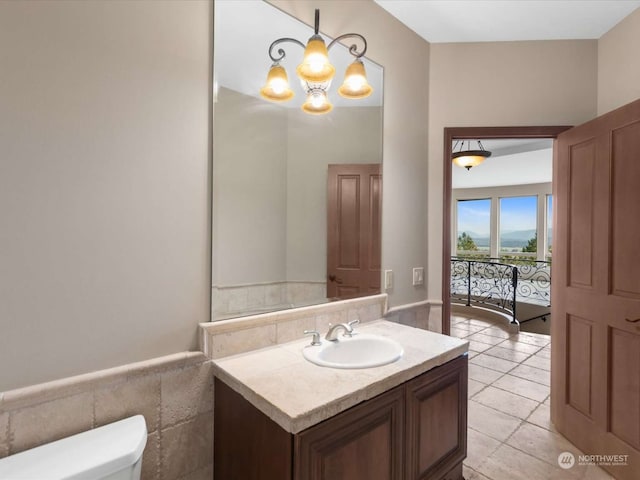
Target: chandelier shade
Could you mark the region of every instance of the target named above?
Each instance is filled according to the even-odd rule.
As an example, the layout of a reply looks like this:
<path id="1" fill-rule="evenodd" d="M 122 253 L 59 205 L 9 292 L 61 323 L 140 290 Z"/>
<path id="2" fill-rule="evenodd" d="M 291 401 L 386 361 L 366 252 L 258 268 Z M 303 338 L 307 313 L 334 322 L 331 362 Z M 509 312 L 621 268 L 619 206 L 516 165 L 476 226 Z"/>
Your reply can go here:
<path id="1" fill-rule="evenodd" d="M 361 58 L 366 53 L 367 45 L 366 39 L 362 35 L 355 33 L 349 33 L 338 36 L 327 45 L 324 40 L 319 34 L 319 10 L 316 8 L 314 35 L 310 37 L 306 45 L 296 39 L 283 37 L 276 40 L 270 45 L 268 53 L 273 63 L 269 71 L 266 84 L 260 91 L 261 96 L 267 100 L 277 102 L 284 102 L 293 98 L 294 93 L 290 88 L 286 71 L 279 63 L 285 58 L 286 54 L 282 48 L 276 48 L 279 44 L 287 42 L 296 44 L 305 49 L 302 62 L 296 67 L 296 73 L 301 82 L 302 88 L 307 97 L 305 102 L 302 106 L 302 110 L 307 113 L 316 115 L 330 112 L 334 108 L 328 97 L 328 91 L 331 85 L 331 80 L 335 77 L 336 70 L 329 60 L 329 50 L 337 43 L 348 38 L 358 39 L 363 45 L 360 51 L 355 43 L 348 48 L 348 52 L 356 59 L 347 67 L 344 80 L 338 91 L 341 96 L 350 99 L 361 99 L 369 96 L 374 91 L 367 81 L 365 68 Z"/>
<path id="2" fill-rule="evenodd" d="M 341 96 L 347 98 L 354 99 L 367 98 L 373 91 L 372 87 L 368 84 L 364 65 L 361 60 L 357 59 L 347 68 L 344 81 L 338 91 Z"/>
<path id="3" fill-rule="evenodd" d="M 265 86 L 259 91 L 262 97 L 268 100 L 278 102 L 287 101 L 294 97 L 294 93 L 289 86 L 288 77 L 285 69 L 277 63 L 274 63 L 271 67 L 267 76 L 267 80 Z"/>

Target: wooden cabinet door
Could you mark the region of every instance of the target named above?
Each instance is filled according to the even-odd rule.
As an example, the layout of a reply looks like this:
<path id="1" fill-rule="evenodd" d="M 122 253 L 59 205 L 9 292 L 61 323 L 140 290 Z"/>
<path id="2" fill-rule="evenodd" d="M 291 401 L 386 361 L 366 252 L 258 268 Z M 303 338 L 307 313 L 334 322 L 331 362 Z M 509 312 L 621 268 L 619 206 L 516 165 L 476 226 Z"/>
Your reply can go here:
<path id="1" fill-rule="evenodd" d="M 554 244 L 553 283 L 551 381 L 551 418 L 557 429 L 586 454 L 626 456 L 621 465 L 601 466 L 620 480 L 640 479 L 640 274 L 640 225 L 638 214 L 640 199 L 640 99 L 557 136 L 554 166 L 554 234 L 557 240 Z"/>
<path id="2" fill-rule="evenodd" d="M 466 355 L 426 373 L 407 383 L 406 388 L 407 427 L 406 436 L 407 451 L 406 480 L 462 478 L 461 465 L 466 455 L 467 405 L 467 357 Z"/>
<path id="3" fill-rule="evenodd" d="M 294 479 L 299 480 L 403 480 L 404 430 L 404 387 L 401 386 L 325 421 L 295 436 L 294 445 Z"/>

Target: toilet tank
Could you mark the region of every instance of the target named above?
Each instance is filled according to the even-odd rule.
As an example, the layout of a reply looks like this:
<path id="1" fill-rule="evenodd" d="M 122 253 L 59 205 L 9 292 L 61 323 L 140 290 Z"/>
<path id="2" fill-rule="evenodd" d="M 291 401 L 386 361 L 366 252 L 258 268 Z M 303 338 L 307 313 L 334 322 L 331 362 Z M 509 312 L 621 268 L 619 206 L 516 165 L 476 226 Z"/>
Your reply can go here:
<path id="1" fill-rule="evenodd" d="M 0 459 L 0 479 L 23 480 L 139 480 L 142 455 L 146 443 L 147 435 L 145 420 L 141 414 L 97 428 Z"/>

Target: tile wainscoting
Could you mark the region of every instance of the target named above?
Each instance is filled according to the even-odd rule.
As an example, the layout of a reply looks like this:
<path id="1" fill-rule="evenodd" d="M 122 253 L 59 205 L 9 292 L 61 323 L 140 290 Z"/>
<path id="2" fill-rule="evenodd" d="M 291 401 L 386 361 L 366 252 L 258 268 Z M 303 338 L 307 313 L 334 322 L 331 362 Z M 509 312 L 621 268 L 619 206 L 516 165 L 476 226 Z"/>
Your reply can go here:
<path id="1" fill-rule="evenodd" d="M 357 318 L 363 323 L 383 318 L 426 330 L 429 325 L 431 302 L 421 302 L 387 311 L 387 294 L 372 296 L 217 322 L 201 324 L 201 352 L 185 352 L 0 393 L 0 458 L 4 457 L 136 414 L 144 414 L 149 435 L 143 458 L 142 479 L 147 480 L 211 480 L 213 473 L 213 374 L 210 360 L 301 338 L 305 329 L 327 330 L 330 323 L 346 322 Z"/>
<path id="2" fill-rule="evenodd" d="M 0 393 L 0 458 L 137 414 L 144 415 L 147 425 L 148 437 L 143 456 L 142 476 L 143 480 L 196 480 L 212 478 L 213 424 L 213 392 L 211 364 L 201 352 L 185 352 L 155 359 Z"/>
<path id="3" fill-rule="evenodd" d="M 303 337 L 303 330 L 316 330 L 322 333 L 326 332 L 331 324 L 344 323 L 357 318 L 363 323 L 382 318 L 387 306 L 387 294 L 372 296 L 334 302 L 227 320 L 199 324 L 202 331 L 200 348 L 208 358 L 215 359 L 292 341 Z"/>

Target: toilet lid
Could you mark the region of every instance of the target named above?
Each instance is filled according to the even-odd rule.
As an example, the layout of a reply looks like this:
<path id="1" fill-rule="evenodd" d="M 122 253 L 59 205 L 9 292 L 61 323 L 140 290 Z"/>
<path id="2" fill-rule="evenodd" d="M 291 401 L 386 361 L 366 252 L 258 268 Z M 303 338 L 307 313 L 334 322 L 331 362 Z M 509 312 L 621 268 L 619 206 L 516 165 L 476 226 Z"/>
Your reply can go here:
<path id="1" fill-rule="evenodd" d="M 0 479 L 24 480 L 73 480 L 101 478 L 128 467 L 132 467 L 141 457 L 146 444 L 147 434 L 145 421 L 143 415 L 138 415 L 53 442 L 4 458 L 0 460 Z"/>

